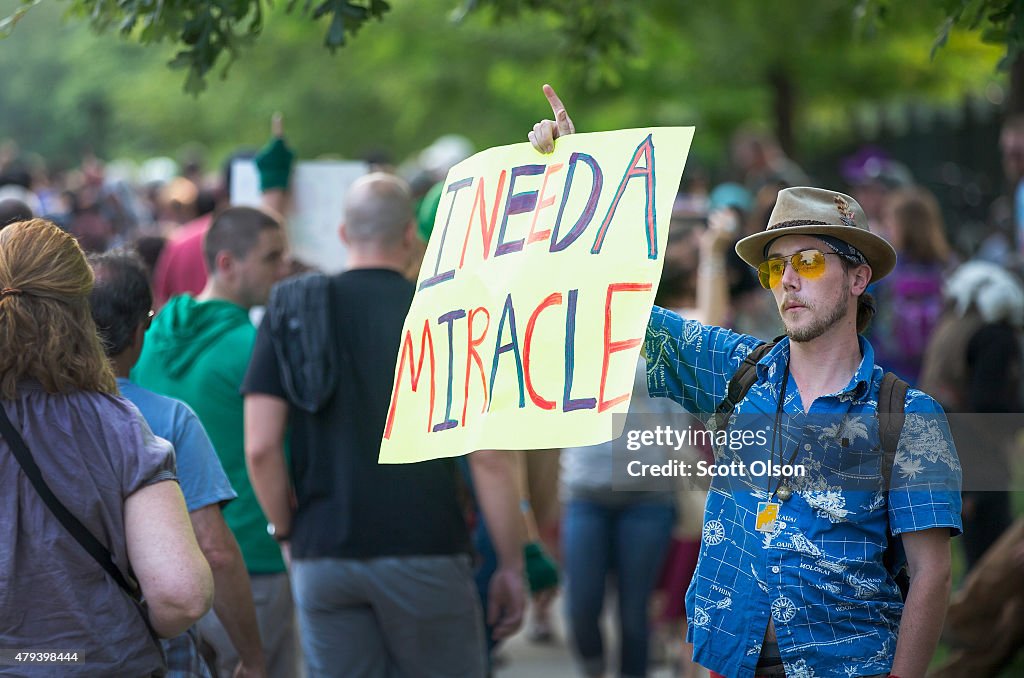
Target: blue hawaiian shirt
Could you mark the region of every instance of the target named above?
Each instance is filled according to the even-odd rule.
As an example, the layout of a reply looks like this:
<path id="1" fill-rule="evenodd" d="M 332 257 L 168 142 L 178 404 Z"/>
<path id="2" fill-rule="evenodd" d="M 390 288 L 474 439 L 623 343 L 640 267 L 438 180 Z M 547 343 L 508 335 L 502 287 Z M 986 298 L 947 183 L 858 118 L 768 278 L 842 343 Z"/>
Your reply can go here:
<path id="1" fill-rule="evenodd" d="M 875 364 L 871 344 L 860 336 L 861 363 L 845 390 L 816 399 L 806 415 L 794 380 L 788 379 L 782 410 L 777 407 L 789 358 L 789 340 L 784 338 L 756 364 L 758 380 L 735 410 L 731 426 L 765 433 L 715 448 L 717 468 L 745 468 L 745 472 L 713 477 L 707 499 L 699 561 L 687 594 L 688 640 L 694 644 L 694 661 L 728 677 L 753 676 L 770 616 L 774 623 L 780 651 L 789 678 L 886 674 L 891 669 L 903 604 L 891 572 L 883 564 L 889 527 L 893 534 L 946 526 L 954 536 L 961 531 L 960 466 L 944 414 L 932 397 L 911 388 L 905 403 L 906 416 L 887 494 L 883 486 L 876 405 L 884 370 Z M 759 340 L 721 328 L 706 326 L 655 306 L 645 339 L 650 396 L 671 398 L 691 412 L 711 413 L 725 396 L 728 381 Z M 779 479 L 756 475 L 770 458 L 803 467 L 805 476 L 786 479 L 793 496 L 780 504 L 777 518 L 762 532 L 753 528 L 759 503 L 768 500 L 767 482 L 774 493 Z M 776 436 L 776 445 L 762 444 Z"/>

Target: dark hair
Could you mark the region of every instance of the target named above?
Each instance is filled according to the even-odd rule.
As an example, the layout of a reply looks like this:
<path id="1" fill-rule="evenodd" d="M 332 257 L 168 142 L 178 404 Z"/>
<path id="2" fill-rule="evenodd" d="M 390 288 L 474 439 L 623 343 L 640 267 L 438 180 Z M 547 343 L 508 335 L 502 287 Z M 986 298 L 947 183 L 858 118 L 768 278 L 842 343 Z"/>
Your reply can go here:
<path id="1" fill-rule="evenodd" d="M 147 273 L 151 280 L 156 267 L 157 262 L 163 250 L 167 243 L 167 239 L 163 236 L 149 235 L 144 235 L 137 238 L 133 244 L 133 248 L 147 268 Z"/>
<path id="2" fill-rule="evenodd" d="M 858 334 L 862 334 L 867 331 L 873 318 L 876 313 L 876 304 L 873 295 L 865 291 L 858 299 L 856 324 Z"/>
<path id="3" fill-rule="evenodd" d="M 13 223 L 31 220 L 34 216 L 31 209 L 23 201 L 13 198 L 0 200 L 0 230 Z"/>
<path id="4" fill-rule="evenodd" d="M 0 186 L 7 185 L 13 185 L 30 190 L 32 183 L 32 176 L 28 169 L 19 160 L 7 166 L 0 175 Z"/>
<path id="5" fill-rule="evenodd" d="M 91 312 L 108 357 L 114 357 L 124 352 L 130 346 L 136 329 L 147 317 L 152 308 L 153 298 L 144 264 L 135 253 L 124 251 L 113 251 L 105 253 L 89 255 L 88 260 L 93 269 L 95 281 L 90 297 Z"/>
<path id="6" fill-rule="evenodd" d="M 877 305 L 873 295 L 865 291 L 858 298 L 856 321 L 857 334 L 862 334 L 867 331 L 877 311 Z M 845 272 L 849 272 L 853 267 L 861 265 L 845 256 L 840 255 L 838 258 L 842 264 Z"/>
<path id="7" fill-rule="evenodd" d="M 216 214 L 203 240 L 203 250 L 205 262 L 210 275 L 215 275 L 216 271 L 215 263 L 219 252 L 228 251 L 236 258 L 244 258 L 256 247 L 261 231 L 281 227 L 280 222 L 268 212 L 252 207 L 229 207 Z"/>
<path id="8" fill-rule="evenodd" d="M 201 188 L 197 194 L 196 203 L 196 212 L 197 216 L 202 216 L 213 212 L 216 207 L 216 195 L 213 191 Z"/>

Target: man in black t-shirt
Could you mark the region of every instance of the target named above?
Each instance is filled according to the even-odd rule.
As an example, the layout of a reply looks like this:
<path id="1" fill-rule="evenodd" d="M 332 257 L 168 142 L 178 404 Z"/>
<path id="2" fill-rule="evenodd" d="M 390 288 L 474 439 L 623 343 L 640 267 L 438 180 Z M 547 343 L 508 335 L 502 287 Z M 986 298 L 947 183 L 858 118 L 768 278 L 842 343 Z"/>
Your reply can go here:
<path id="1" fill-rule="evenodd" d="M 399 178 L 375 172 L 354 183 L 347 195 L 341 236 L 349 251 L 349 270 L 337 276 L 302 278 L 276 290 L 260 329 L 245 384 L 246 455 L 252 484 L 274 535 L 291 561 L 294 594 L 303 632 L 303 647 L 312 676 L 481 676 L 485 674 L 483 629 L 470 565 L 468 533 L 459 504 L 458 472 L 451 458 L 403 465 L 378 465 L 377 458 L 388 409 L 403 325 L 416 288 L 402 274 L 417 238 L 408 188 Z M 520 624 L 524 602 L 522 550 L 526 538 L 507 454 L 480 450 L 470 457 L 481 505 L 499 551 L 500 566 L 491 583 L 490 616 L 503 636 L 511 635 Z M 289 431 L 290 469 L 286 469 L 284 442 L 286 427 Z"/>

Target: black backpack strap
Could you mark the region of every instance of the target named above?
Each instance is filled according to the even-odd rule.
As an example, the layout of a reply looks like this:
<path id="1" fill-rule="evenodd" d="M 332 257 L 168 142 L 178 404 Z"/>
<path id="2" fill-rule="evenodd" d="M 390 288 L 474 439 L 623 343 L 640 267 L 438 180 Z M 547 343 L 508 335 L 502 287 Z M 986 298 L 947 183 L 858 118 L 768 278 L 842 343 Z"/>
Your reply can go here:
<path id="1" fill-rule="evenodd" d="M 14 456 L 44 502 L 62 525 L 131 598 L 141 602 L 141 596 L 138 586 L 130 583 L 114 563 L 110 552 L 66 507 L 53 493 L 42 476 L 41 472 L 23 438 L 14 427 L 4 407 L 0 403 L 0 435 L 7 440 Z"/>
<path id="2" fill-rule="evenodd" d="M 892 469 L 905 419 L 905 402 L 909 384 L 888 371 L 883 378 L 879 394 L 878 405 L 879 431 L 882 454 L 881 471 L 884 482 L 884 488 L 887 494 L 890 487 Z"/>
<path id="3" fill-rule="evenodd" d="M 782 338 L 780 337 L 770 342 L 760 344 L 749 353 L 740 365 L 728 383 L 726 396 L 718 405 L 711 420 L 711 430 L 718 431 L 728 427 L 733 410 L 744 398 L 749 390 L 757 381 L 756 365 L 778 342 Z"/>
<path id="4" fill-rule="evenodd" d="M 881 472 L 887 505 L 889 492 L 891 485 L 891 474 L 900 438 L 905 420 L 905 402 L 909 385 L 890 371 L 884 375 L 879 394 L 877 415 L 879 420 L 879 429 L 881 452 Z M 893 572 L 897 550 L 896 545 L 897 537 L 891 533 L 888 510 L 886 510 L 886 529 L 887 547 L 883 555 L 883 564 L 887 571 Z M 905 567 L 893 574 L 904 601 L 909 593 L 910 581 Z"/>

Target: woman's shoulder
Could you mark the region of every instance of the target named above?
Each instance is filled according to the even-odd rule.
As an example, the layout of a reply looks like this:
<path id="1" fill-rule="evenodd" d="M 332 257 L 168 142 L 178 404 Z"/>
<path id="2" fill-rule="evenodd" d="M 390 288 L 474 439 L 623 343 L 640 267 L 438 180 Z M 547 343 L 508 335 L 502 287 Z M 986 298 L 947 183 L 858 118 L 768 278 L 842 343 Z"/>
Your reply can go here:
<path id="1" fill-rule="evenodd" d="M 117 394 L 89 390 L 49 391 L 41 383 L 21 382 L 18 389 L 20 415 L 27 422 L 34 420 L 46 422 L 53 433 L 75 436 L 84 430 L 94 434 L 101 430 L 105 439 L 119 436 L 135 440 L 139 435 L 139 422 L 141 415 L 133 403 Z"/>

